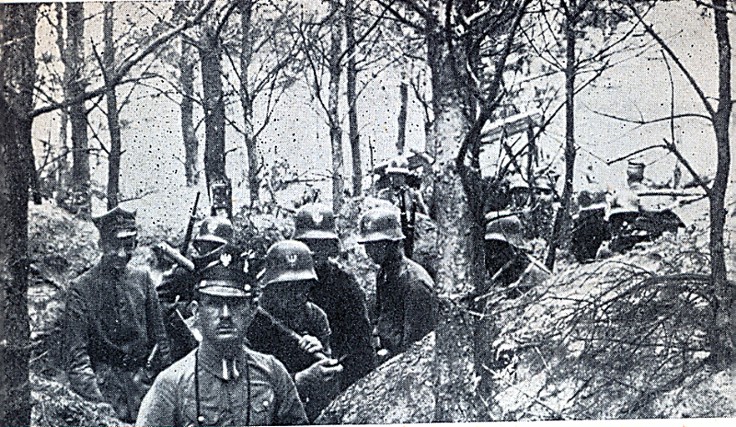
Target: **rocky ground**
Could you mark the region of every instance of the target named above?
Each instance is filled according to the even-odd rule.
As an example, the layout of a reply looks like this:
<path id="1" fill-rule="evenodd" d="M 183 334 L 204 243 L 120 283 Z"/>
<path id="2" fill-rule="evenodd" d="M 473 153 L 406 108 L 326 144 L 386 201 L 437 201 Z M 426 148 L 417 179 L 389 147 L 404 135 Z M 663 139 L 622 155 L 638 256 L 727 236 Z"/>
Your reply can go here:
<path id="1" fill-rule="evenodd" d="M 697 224 L 678 236 L 665 236 L 656 242 L 637 247 L 629 253 L 586 264 L 565 264 L 546 289 L 537 289 L 514 302 L 499 302 L 496 309 L 499 333 L 511 346 L 511 362 L 505 369 L 489 370 L 493 392 L 481 392 L 468 342 L 468 329 L 461 316 L 448 316 L 447 324 L 402 355 L 395 357 L 342 394 L 322 415 L 322 423 L 407 423 L 451 420 L 462 412 L 462 402 L 479 397 L 487 409 L 482 419 L 515 420 L 725 417 L 736 417 L 736 370 L 715 371 L 707 364 L 709 345 L 705 337 L 712 314 L 706 275 L 708 266 L 703 225 Z M 101 407 L 84 401 L 67 389 L 60 371 L 58 322 L 68 281 L 90 267 L 97 258 L 96 232 L 91 223 L 79 220 L 48 203 L 31 207 L 30 236 L 32 275 L 29 306 L 34 346 L 32 365 L 33 423 L 40 426 L 79 425 L 122 425 Z M 355 217 L 376 201 L 356 200 L 347 205 L 338 222 L 345 251 L 341 262 L 357 275 L 371 300 L 374 271 L 355 242 Z M 240 239 L 248 242 L 255 253 L 263 254 L 271 241 L 290 235 L 290 221 L 270 215 L 239 217 Z M 431 246 L 432 222 L 421 222 L 417 247 L 419 256 L 430 261 L 437 251 Z M 143 246 L 132 262 L 140 264 L 151 263 L 151 252 Z M 142 236 L 143 243 L 161 240 L 163 236 Z M 455 377 L 448 373 L 448 363 L 454 363 Z M 457 408 L 446 409 L 448 401 L 455 401 Z M 455 301 L 454 312 L 464 308 Z"/>

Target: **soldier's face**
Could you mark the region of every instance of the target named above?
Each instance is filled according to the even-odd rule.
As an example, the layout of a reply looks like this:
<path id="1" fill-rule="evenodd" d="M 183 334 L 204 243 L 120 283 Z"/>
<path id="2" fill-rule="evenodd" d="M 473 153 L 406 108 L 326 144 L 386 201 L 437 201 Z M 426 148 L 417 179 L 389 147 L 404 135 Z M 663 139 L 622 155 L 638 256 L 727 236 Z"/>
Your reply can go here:
<path id="1" fill-rule="evenodd" d="M 264 307 L 278 317 L 285 317 L 299 313 L 304 309 L 308 300 L 308 293 L 311 286 L 311 282 L 305 281 L 290 282 L 272 283 L 265 287 L 262 298 Z"/>
<path id="2" fill-rule="evenodd" d="M 382 265 L 387 259 L 389 251 L 389 247 L 392 242 L 388 241 L 376 241 L 372 242 L 366 242 L 364 245 L 366 253 L 371 260 L 378 265 Z"/>
<path id="3" fill-rule="evenodd" d="M 338 242 L 334 240 L 324 239 L 299 239 L 309 247 L 313 254 L 313 259 L 316 266 L 323 266 L 328 262 L 330 257 L 335 257 L 339 255 L 339 249 Z"/>
<path id="4" fill-rule="evenodd" d="M 117 270 L 123 269 L 131 259 L 137 245 L 137 241 L 135 237 L 130 237 L 126 238 L 113 238 L 105 239 L 100 241 L 100 247 L 103 253 L 103 256 L 112 267 Z"/>
<path id="5" fill-rule="evenodd" d="M 498 240 L 487 240 L 485 243 L 485 263 L 488 273 L 492 276 L 506 264 L 513 255 L 513 247 L 506 242 Z"/>
<path id="6" fill-rule="evenodd" d="M 228 297 L 200 294 L 198 301 L 194 301 L 192 308 L 204 339 L 211 343 L 226 345 L 239 344 L 242 340 L 249 325 L 253 319 L 257 308 L 257 303 L 250 298 L 238 297 Z"/>

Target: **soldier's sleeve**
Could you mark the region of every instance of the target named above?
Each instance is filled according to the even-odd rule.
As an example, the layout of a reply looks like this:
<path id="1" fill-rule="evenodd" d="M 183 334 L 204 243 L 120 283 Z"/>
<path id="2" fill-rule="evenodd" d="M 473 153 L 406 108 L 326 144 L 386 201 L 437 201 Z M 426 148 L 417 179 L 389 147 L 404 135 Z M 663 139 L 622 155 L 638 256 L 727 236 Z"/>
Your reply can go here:
<path id="1" fill-rule="evenodd" d="M 89 336 L 88 331 L 87 299 L 81 290 L 79 283 L 75 282 L 71 286 L 67 295 L 64 328 L 65 355 L 64 359 L 71 389 L 86 399 L 94 401 L 104 401 L 103 397 L 99 389 L 96 376 L 92 368 L 88 351 Z"/>
<path id="2" fill-rule="evenodd" d="M 305 410 L 299 396 L 295 385 L 283 364 L 274 357 L 270 356 L 273 366 L 272 370 L 274 377 L 272 380 L 276 398 L 276 407 L 274 425 L 303 425 L 309 423 Z"/>
<path id="3" fill-rule="evenodd" d="M 347 279 L 350 283 L 350 299 L 351 303 L 348 309 L 352 315 L 348 332 L 349 341 L 350 357 L 344 363 L 346 367 L 345 381 L 351 383 L 368 373 L 375 365 L 375 352 L 371 342 L 372 332 L 372 327 L 368 315 L 364 294 L 355 280 L 352 276 L 347 275 Z"/>
<path id="4" fill-rule="evenodd" d="M 313 324 L 310 330 L 314 332 L 315 336 L 323 345 L 326 354 L 331 354 L 330 345 L 330 338 L 332 333 L 327 316 L 323 310 L 316 305 L 312 305 L 313 311 Z"/>
<path id="5" fill-rule="evenodd" d="M 152 386 L 146 394 L 141 403 L 135 425 L 138 426 L 173 426 L 177 425 L 176 414 L 176 390 L 174 382 L 162 374 L 157 377 Z"/>
<path id="6" fill-rule="evenodd" d="M 144 278 L 147 293 L 146 304 L 146 312 L 147 330 L 149 339 L 149 343 L 152 348 L 155 344 L 159 344 L 159 351 L 157 359 L 157 365 L 160 369 L 167 366 L 171 363 L 170 356 L 169 341 L 166 332 L 158 297 L 151 277 L 149 273 L 145 271 Z"/>
<path id="7" fill-rule="evenodd" d="M 410 279 L 413 283 L 408 286 L 405 301 L 404 332 L 402 340 L 402 347 L 405 348 L 424 337 L 424 336 L 435 328 L 438 314 L 438 301 L 433 289 L 435 283 L 425 283 L 425 281 L 417 277 L 413 277 Z"/>

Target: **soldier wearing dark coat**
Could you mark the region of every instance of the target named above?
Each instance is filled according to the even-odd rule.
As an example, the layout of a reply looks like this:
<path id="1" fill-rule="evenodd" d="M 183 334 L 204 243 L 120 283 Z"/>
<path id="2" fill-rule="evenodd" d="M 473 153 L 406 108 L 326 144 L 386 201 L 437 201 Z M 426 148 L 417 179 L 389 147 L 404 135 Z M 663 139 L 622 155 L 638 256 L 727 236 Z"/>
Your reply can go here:
<path id="1" fill-rule="evenodd" d="M 110 403 L 120 419 L 127 422 L 134 421 L 145 387 L 144 381 L 169 363 L 169 347 L 153 282 L 148 272 L 127 266 L 136 247 L 135 213 L 118 207 L 93 220 L 100 233 L 99 242 L 103 255 L 96 265 L 72 282 L 67 295 L 64 331 L 64 348 L 66 368 L 71 388 L 86 399 Z"/>
<path id="2" fill-rule="evenodd" d="M 372 370 L 375 365 L 375 356 L 371 341 L 371 328 L 366 303 L 366 296 L 354 277 L 343 269 L 336 260 L 339 255 L 340 241 L 335 231 L 335 217 L 331 208 L 321 204 L 309 204 L 302 207 L 295 217 L 295 230 L 293 238 L 306 244 L 312 252 L 318 280 L 312 287 L 309 294 L 309 299 L 322 309 L 327 315 L 332 333 L 330 341 L 334 358 L 341 360 L 344 370 L 340 379 L 340 390 L 345 389 Z"/>
<path id="3" fill-rule="evenodd" d="M 403 245 L 404 237 L 397 212 L 393 209 L 376 208 L 367 212 L 360 220 L 360 228 L 361 236 L 359 242 L 365 245 L 366 252 L 373 262 L 381 267 L 376 284 L 376 315 L 374 333 L 379 339 L 379 356 L 382 360 L 403 352 L 413 343 L 419 340 L 435 328 L 438 319 L 439 301 L 434 288 L 434 282 L 423 267 L 404 256 Z"/>
<path id="4" fill-rule="evenodd" d="M 263 288 L 262 307 L 266 310 L 257 314 L 248 331 L 247 338 L 251 348 L 274 356 L 282 362 L 294 379 L 309 419 L 313 421 L 337 394 L 336 379 L 343 369 L 336 359 L 332 359 L 330 343 L 331 330 L 326 314 L 317 306 L 307 299 L 309 290 L 317 279 L 309 247 L 300 242 L 288 240 L 274 243 L 266 254 L 266 269 L 262 278 Z"/>

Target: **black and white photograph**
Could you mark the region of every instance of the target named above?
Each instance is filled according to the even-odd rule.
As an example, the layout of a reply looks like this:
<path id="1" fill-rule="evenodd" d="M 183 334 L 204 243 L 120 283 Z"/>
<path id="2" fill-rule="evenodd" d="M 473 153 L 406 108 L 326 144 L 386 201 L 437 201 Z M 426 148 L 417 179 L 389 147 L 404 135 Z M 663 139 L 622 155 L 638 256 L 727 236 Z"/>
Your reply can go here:
<path id="1" fill-rule="evenodd" d="M 0 426 L 194 426 L 478 424 L 517 426 L 730 426 L 736 419 L 736 165 L 732 152 L 735 128 L 736 0 L 119 0 L 107 1 L 0 1 Z"/>

